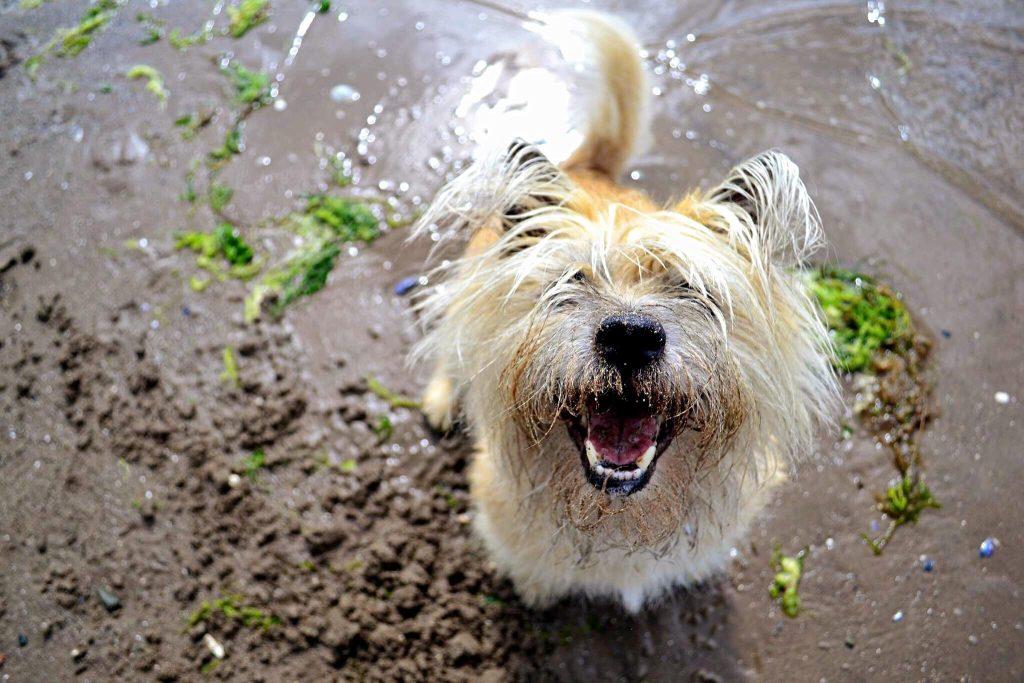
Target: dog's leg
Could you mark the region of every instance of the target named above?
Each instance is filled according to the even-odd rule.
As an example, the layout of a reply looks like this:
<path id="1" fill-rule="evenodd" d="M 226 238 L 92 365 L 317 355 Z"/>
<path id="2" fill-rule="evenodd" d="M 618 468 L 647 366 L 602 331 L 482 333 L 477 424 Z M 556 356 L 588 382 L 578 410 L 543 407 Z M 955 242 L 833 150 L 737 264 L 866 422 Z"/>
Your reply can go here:
<path id="1" fill-rule="evenodd" d="M 439 361 L 436 366 L 422 396 L 422 410 L 430 426 L 440 432 L 448 432 L 453 424 L 456 400 L 453 384 L 443 361 Z"/>

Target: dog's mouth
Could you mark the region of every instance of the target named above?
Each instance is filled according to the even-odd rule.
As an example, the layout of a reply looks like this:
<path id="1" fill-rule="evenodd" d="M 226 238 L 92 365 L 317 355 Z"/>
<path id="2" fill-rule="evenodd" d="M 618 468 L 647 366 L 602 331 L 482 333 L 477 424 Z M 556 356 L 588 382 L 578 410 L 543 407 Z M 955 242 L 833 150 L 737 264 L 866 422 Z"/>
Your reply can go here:
<path id="1" fill-rule="evenodd" d="M 650 481 L 660 456 L 671 443 L 677 432 L 676 420 L 661 416 L 643 401 L 619 397 L 605 396 L 588 403 L 582 415 L 568 413 L 562 414 L 570 436 L 578 448 L 587 480 L 599 490 L 612 495 L 626 496 L 643 489 Z"/>

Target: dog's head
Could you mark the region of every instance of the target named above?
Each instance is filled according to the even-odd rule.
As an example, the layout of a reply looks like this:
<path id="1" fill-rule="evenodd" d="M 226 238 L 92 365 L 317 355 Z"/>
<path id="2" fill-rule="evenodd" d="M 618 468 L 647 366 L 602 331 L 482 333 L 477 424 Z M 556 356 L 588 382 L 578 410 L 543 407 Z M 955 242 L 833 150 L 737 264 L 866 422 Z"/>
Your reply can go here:
<path id="1" fill-rule="evenodd" d="M 594 529 L 615 515 L 635 541 L 649 543 L 680 527 L 692 505 L 733 472 L 756 478 L 810 450 L 814 420 L 829 410 L 836 394 L 825 328 L 793 269 L 813 247 L 819 234 L 817 218 L 794 164 L 781 153 L 766 152 L 735 168 L 720 186 L 661 210 L 640 194 L 620 190 L 595 175 L 563 173 L 532 146 L 518 143 L 497 157 L 478 162 L 443 191 L 422 224 L 445 234 L 474 231 L 467 255 L 442 267 L 423 306 L 430 331 L 422 348 L 443 357 L 462 392 L 470 421 L 495 452 L 505 475 L 556 491 L 573 525 Z"/>

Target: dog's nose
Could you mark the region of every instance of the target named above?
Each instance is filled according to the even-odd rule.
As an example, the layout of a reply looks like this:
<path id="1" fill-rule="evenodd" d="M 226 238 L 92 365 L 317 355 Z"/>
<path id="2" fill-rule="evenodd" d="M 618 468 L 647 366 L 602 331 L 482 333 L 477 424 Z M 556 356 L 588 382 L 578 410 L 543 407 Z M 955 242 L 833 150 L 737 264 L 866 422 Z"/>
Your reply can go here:
<path id="1" fill-rule="evenodd" d="M 606 361 L 622 370 L 636 370 L 647 366 L 659 359 L 663 352 L 666 341 L 665 331 L 661 323 L 650 317 L 633 313 L 629 314 L 609 316 L 602 321 L 597 331 L 595 339 L 597 350 Z"/>

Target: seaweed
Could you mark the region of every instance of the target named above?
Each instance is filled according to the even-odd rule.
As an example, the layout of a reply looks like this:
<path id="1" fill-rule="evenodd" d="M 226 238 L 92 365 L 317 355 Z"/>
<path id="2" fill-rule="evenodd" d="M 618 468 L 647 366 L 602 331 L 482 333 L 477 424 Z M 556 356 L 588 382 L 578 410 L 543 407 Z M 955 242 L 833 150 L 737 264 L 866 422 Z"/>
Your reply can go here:
<path id="1" fill-rule="evenodd" d="M 214 114 L 212 110 L 207 111 L 187 113 L 180 116 L 174 120 L 174 125 L 182 129 L 181 134 L 182 140 L 191 140 L 197 135 L 199 131 L 207 126 L 214 119 Z"/>
<path id="2" fill-rule="evenodd" d="M 242 153 L 242 122 L 236 122 L 229 130 L 221 147 L 213 150 L 208 154 L 211 165 L 216 166 L 220 165 L 234 155 Z"/>
<path id="3" fill-rule="evenodd" d="M 283 262 L 266 274 L 252 290 L 245 303 L 245 320 L 252 321 L 259 316 L 265 300 L 272 297 L 274 301 L 269 312 L 278 317 L 287 306 L 299 298 L 311 295 L 324 287 L 328 276 L 333 269 L 342 244 L 355 241 L 372 242 L 380 233 L 378 220 L 366 205 L 352 199 L 320 194 L 308 196 L 302 213 L 293 213 L 286 220 L 286 226 L 301 239 L 300 245 L 286 256 Z"/>
<path id="4" fill-rule="evenodd" d="M 772 583 L 769 588 L 769 595 L 774 600 L 778 600 L 784 614 L 791 618 L 795 618 L 799 613 L 802 607 L 802 602 L 798 591 L 803 572 L 804 560 L 808 549 L 803 549 L 794 556 L 783 555 L 780 547 L 776 546 L 773 550 L 770 560 L 770 565 L 775 573 Z"/>
<path id="5" fill-rule="evenodd" d="M 823 267 L 805 272 L 805 281 L 810 291 L 816 298 L 826 318 L 835 351 L 837 369 L 851 373 L 866 370 L 878 352 L 885 350 L 904 352 L 913 342 L 913 327 L 909 313 L 899 296 L 887 287 L 876 282 L 868 276 L 843 269 Z"/>
<path id="6" fill-rule="evenodd" d="M 243 460 L 243 464 L 245 476 L 254 482 L 258 479 L 260 470 L 265 466 L 266 459 L 263 449 L 257 449 Z"/>
<path id="7" fill-rule="evenodd" d="M 138 12 L 136 15 L 136 21 L 142 25 L 145 31 L 144 36 L 138 40 L 139 45 L 146 46 L 158 42 L 165 36 L 166 32 L 165 26 L 166 22 L 146 12 Z"/>
<path id="8" fill-rule="evenodd" d="M 193 46 L 204 44 L 210 40 L 214 35 L 212 29 L 208 27 L 204 28 L 187 35 L 183 35 L 182 30 L 178 28 L 172 29 L 167 35 L 168 43 L 173 47 L 181 51 L 183 51 Z"/>
<path id="9" fill-rule="evenodd" d="M 874 539 L 864 532 L 862 537 L 876 555 L 881 555 L 885 546 L 889 543 L 898 528 L 907 523 L 916 523 L 924 510 L 942 508 L 924 482 L 909 474 L 905 474 L 894 484 L 889 486 L 884 496 L 878 496 L 877 509 L 889 518 L 890 522 L 886 530 L 880 537 Z"/>
<path id="10" fill-rule="evenodd" d="M 249 30 L 262 23 L 269 17 L 270 4 L 268 0 L 240 0 L 239 4 L 226 7 L 229 20 L 228 34 L 235 39 L 243 37 Z"/>
<path id="11" fill-rule="evenodd" d="M 221 380 L 228 382 L 236 386 L 239 384 L 238 366 L 234 351 L 231 346 L 227 346 L 223 349 L 222 358 L 224 369 L 220 376 Z"/>
<path id="12" fill-rule="evenodd" d="M 186 628 L 190 629 L 198 624 L 210 621 L 215 615 L 220 614 L 228 619 L 240 621 L 245 627 L 267 631 L 281 624 L 281 620 L 277 617 L 252 606 L 244 604 L 244 597 L 236 594 L 230 594 L 210 601 L 203 601 L 200 605 L 187 619 Z"/>
<path id="13" fill-rule="evenodd" d="M 230 201 L 234 192 L 230 186 L 213 183 L 208 190 L 208 201 L 212 210 L 219 213 Z M 251 255 L 251 249 L 249 249 L 249 259 L 246 263 L 252 260 Z"/>
<path id="14" fill-rule="evenodd" d="M 929 401 L 931 387 L 925 376 L 925 365 L 932 343 L 918 331 L 900 295 L 866 275 L 842 269 L 824 267 L 804 273 L 804 280 L 823 310 L 835 351 L 835 367 L 852 375 L 852 384 L 857 396 L 854 411 L 861 423 L 891 454 L 899 479 L 882 494 L 876 495 L 878 510 L 891 520 L 886 530 L 878 539 L 861 534 L 875 555 L 881 554 L 899 527 L 916 522 L 924 510 L 941 507 L 923 480 L 921 469 L 923 465 L 918 438 L 930 420 Z M 849 434 L 844 426 L 844 437 Z"/>
<path id="15" fill-rule="evenodd" d="M 223 73 L 228 76 L 235 90 L 235 98 L 238 102 L 257 106 L 266 104 L 271 101 L 270 86 L 270 75 L 264 72 L 251 71 L 236 63 L 232 63 L 223 69 Z"/>
<path id="16" fill-rule="evenodd" d="M 146 79 L 147 83 L 145 87 L 147 91 L 153 94 L 161 104 L 161 106 L 166 106 L 166 101 L 169 93 L 164 84 L 164 80 L 162 74 L 152 66 L 139 64 L 132 67 L 126 72 L 126 76 L 129 80 L 142 79 Z"/>
<path id="17" fill-rule="evenodd" d="M 25 60 L 25 68 L 30 77 L 34 77 L 38 69 L 48 56 L 52 54 L 60 58 L 68 58 L 77 56 L 89 45 L 97 32 L 101 30 L 115 17 L 120 6 L 119 0 L 98 0 L 85 11 L 77 25 L 58 29 L 52 37 L 37 54 Z"/>
<path id="18" fill-rule="evenodd" d="M 408 408 L 417 409 L 420 407 L 420 403 L 414 399 L 395 393 L 388 389 L 375 378 L 371 375 L 366 375 L 367 388 L 375 395 L 389 403 L 392 408 Z"/>
<path id="19" fill-rule="evenodd" d="M 253 261 L 254 255 L 252 248 L 241 238 L 233 226 L 229 223 L 221 223 L 213 233 L 191 232 L 180 234 L 176 243 L 177 249 L 187 248 L 209 259 L 221 256 L 233 266 L 248 264 Z"/>
<path id="20" fill-rule="evenodd" d="M 384 441 L 390 438 L 393 434 L 394 428 L 389 416 L 385 415 L 379 415 L 376 421 L 372 428 L 380 441 Z"/>

